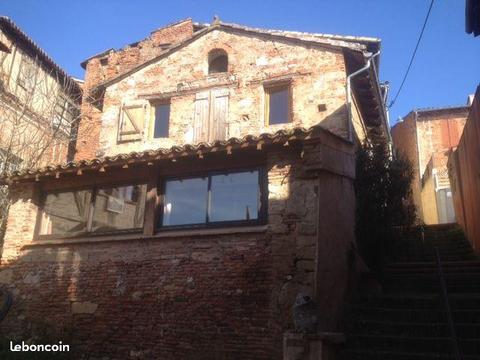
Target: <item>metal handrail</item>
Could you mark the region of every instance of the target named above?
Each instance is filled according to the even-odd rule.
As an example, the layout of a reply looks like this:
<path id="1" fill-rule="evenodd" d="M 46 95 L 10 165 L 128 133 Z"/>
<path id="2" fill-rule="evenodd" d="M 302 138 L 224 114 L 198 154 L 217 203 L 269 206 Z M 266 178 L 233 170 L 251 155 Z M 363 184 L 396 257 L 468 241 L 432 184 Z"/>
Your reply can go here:
<path id="1" fill-rule="evenodd" d="M 454 325 L 448 294 L 445 280 L 443 270 L 439 253 L 438 247 L 435 247 L 436 258 L 437 266 L 437 270 L 440 283 L 441 291 L 445 309 L 452 345 L 453 349 L 453 353 L 455 360 L 461 360 L 461 355 L 459 349 L 458 341 Z"/>

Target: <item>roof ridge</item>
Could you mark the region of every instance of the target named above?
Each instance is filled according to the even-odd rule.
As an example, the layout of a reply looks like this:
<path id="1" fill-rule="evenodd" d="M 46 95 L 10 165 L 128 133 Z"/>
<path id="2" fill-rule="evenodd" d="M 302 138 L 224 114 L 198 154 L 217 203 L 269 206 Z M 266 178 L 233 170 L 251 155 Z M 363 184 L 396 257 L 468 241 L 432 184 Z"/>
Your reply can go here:
<path id="1" fill-rule="evenodd" d="M 243 25 L 236 23 L 232 23 L 219 21 L 221 25 L 232 26 L 239 27 L 252 30 L 263 31 L 278 33 L 304 35 L 326 38 L 339 39 L 355 42 L 355 41 L 370 42 L 381 42 L 381 38 L 363 36 L 343 35 L 326 33 L 308 32 L 292 30 L 269 29 L 269 28 L 254 27 Z M 211 26 L 211 24 L 206 23 L 204 24 L 198 24 L 204 26 Z"/>

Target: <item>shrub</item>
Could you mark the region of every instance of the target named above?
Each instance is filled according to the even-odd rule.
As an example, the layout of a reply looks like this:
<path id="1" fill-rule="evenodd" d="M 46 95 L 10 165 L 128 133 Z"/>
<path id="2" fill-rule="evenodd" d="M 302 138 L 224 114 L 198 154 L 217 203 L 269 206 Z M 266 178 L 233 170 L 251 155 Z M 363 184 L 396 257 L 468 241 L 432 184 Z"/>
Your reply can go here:
<path id="1" fill-rule="evenodd" d="M 395 237 L 394 226 L 410 226 L 414 224 L 416 219 L 415 208 L 412 200 L 411 187 L 413 176 L 413 169 L 411 163 L 404 157 L 391 158 L 385 143 L 369 146 L 363 145 L 357 153 L 357 158 L 355 188 L 357 204 L 356 213 L 356 235 L 360 253 L 372 270 L 379 271 L 386 257 L 392 250 Z"/>

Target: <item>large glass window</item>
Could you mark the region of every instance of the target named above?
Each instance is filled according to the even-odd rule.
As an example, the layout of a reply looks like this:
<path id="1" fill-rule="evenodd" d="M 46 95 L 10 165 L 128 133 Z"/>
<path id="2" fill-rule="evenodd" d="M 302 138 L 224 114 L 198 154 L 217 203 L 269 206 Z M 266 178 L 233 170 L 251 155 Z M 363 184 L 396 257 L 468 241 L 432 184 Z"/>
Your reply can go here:
<path id="1" fill-rule="evenodd" d="M 258 171 L 252 171 L 250 172 L 244 172 L 221 175 L 215 175 L 211 177 L 211 204 L 209 220 L 213 222 L 220 221 L 249 220 L 258 219 L 260 195 Z"/>
<path id="2" fill-rule="evenodd" d="M 105 233 L 123 230 L 143 228 L 146 191 L 146 184 L 114 187 L 47 193 L 44 202 L 39 234 L 44 235 L 74 236 L 86 233 Z"/>
<path id="3" fill-rule="evenodd" d="M 208 178 L 191 178 L 189 179 L 171 180 L 166 182 L 165 191 L 165 198 L 163 222 L 163 226 L 178 225 L 197 224 L 206 222 Z"/>
<path id="4" fill-rule="evenodd" d="M 91 200 L 91 191 L 87 190 L 74 191 L 53 193 L 46 194 L 43 210 L 43 215 L 40 234 L 65 235 L 76 235 L 87 231 L 87 226 L 89 207 Z"/>
<path id="5" fill-rule="evenodd" d="M 145 185 L 131 185 L 129 186 L 113 187 L 100 189 L 97 191 L 94 203 L 93 218 L 92 227 L 91 231 L 98 232 L 108 232 L 118 230 L 141 228 L 143 225 L 145 202 L 145 196 L 146 192 Z"/>
<path id="6" fill-rule="evenodd" d="M 252 222 L 260 220 L 261 196 L 261 179 L 259 169 L 246 171 L 223 173 L 212 173 L 204 177 L 166 180 L 163 214 L 161 226 L 193 225 L 212 225 L 227 222 Z"/>

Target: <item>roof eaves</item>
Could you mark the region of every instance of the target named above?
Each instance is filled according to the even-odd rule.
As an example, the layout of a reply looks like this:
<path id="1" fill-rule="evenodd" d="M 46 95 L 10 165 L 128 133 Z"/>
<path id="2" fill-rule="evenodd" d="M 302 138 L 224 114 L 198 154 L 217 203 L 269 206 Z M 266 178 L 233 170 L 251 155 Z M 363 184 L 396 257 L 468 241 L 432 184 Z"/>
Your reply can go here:
<path id="1" fill-rule="evenodd" d="M 62 77 L 71 83 L 75 91 L 81 94 L 82 90 L 78 84 L 73 80 L 71 76 L 66 73 L 41 47 L 37 44 L 7 16 L 0 16 L 0 25 L 5 27 L 16 36 L 17 36 L 29 46 L 33 52 L 37 54 L 42 62 L 47 66 L 58 73 Z"/>
<path id="2" fill-rule="evenodd" d="M 38 180 L 43 176 L 56 176 L 57 173 L 64 173 L 75 172 L 79 170 L 98 169 L 102 167 L 113 166 L 121 166 L 128 163 L 144 163 L 154 161 L 165 160 L 187 156 L 196 156 L 221 151 L 227 151 L 227 153 L 233 149 L 255 148 L 261 150 L 263 146 L 270 145 L 284 145 L 288 142 L 293 141 L 300 141 L 311 140 L 321 138 L 322 134 L 327 134 L 342 142 L 342 143 L 351 145 L 351 142 L 325 129 L 318 125 L 306 129 L 299 127 L 286 130 L 280 130 L 274 133 L 264 133 L 257 136 L 252 135 L 248 135 L 242 138 L 233 138 L 223 141 L 215 141 L 211 143 L 202 142 L 194 145 L 188 144 L 181 146 L 174 146 L 168 149 L 164 148 L 153 150 L 147 150 L 140 152 L 132 152 L 128 154 L 120 154 L 87 160 L 83 160 L 35 169 L 26 169 L 6 174 L 0 177 L 0 184 L 8 184 L 14 181 L 25 180 Z"/>
<path id="3" fill-rule="evenodd" d="M 445 111 L 446 112 L 453 111 L 457 111 L 468 110 L 470 106 L 466 105 L 455 105 L 451 106 L 437 107 L 433 107 L 419 108 L 415 109 L 415 112 L 420 113 L 437 112 L 441 112 Z"/>

